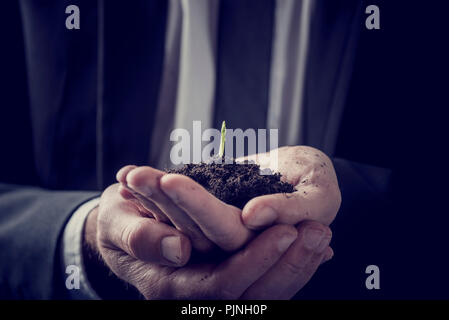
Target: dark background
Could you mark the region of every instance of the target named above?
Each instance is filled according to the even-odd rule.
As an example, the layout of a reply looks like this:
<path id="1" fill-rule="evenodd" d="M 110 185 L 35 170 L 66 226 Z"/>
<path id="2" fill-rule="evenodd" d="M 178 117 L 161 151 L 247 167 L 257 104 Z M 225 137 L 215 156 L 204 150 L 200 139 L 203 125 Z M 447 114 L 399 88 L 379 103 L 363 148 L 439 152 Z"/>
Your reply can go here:
<path id="1" fill-rule="evenodd" d="M 349 288 L 360 286 L 358 298 L 449 298 L 448 230 L 447 226 L 449 211 L 447 207 L 448 190 L 445 178 L 448 164 L 445 110 L 448 106 L 448 91 L 447 44 L 449 37 L 447 25 L 447 11 L 442 1 L 408 1 L 391 0 L 365 2 L 379 5 L 381 12 L 381 30 L 369 31 L 363 28 L 358 50 L 362 52 L 356 62 L 353 85 L 349 94 L 348 104 L 336 156 L 374 165 L 393 168 L 393 211 L 366 214 L 373 208 L 361 208 L 360 217 L 351 220 L 339 216 L 333 225 L 335 232 L 333 241 L 338 248 L 339 239 L 353 239 L 353 251 L 340 255 L 336 250 L 334 259 L 347 259 L 358 262 L 349 265 L 340 278 L 331 272 L 332 262 L 322 267 L 311 283 L 298 295 L 310 298 L 355 298 Z M 31 149 L 31 139 L 23 42 L 18 0 L 7 0 L 0 3 L 0 106 L 2 116 L 0 120 L 0 155 L 5 163 L 12 160 L 16 168 L 19 160 L 21 169 L 14 174 L 14 183 L 37 181 L 34 171 L 34 160 L 31 155 L 17 158 L 10 156 Z M 369 291 L 364 288 L 364 268 L 370 264 L 379 265 L 381 272 L 381 291 Z M 8 183 L 11 176 L 6 165 L 0 172 L 0 181 Z M 373 119 L 372 126 L 360 125 L 366 117 Z M 364 248 L 356 243 L 360 237 L 373 240 L 364 242 Z M 338 234 L 338 225 L 345 225 L 346 234 Z"/>

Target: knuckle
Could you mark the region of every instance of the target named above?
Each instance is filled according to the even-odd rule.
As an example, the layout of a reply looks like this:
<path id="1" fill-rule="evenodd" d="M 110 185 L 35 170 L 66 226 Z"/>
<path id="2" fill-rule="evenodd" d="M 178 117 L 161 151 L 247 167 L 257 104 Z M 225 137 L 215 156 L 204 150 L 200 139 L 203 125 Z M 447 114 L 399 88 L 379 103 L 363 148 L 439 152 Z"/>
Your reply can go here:
<path id="1" fill-rule="evenodd" d="M 299 232 L 300 230 L 304 231 L 307 229 L 313 229 L 322 231 L 325 237 L 332 237 L 332 231 L 327 225 L 317 221 L 307 220 L 309 221 L 305 221 L 297 227 Z"/>
<path id="2" fill-rule="evenodd" d="M 327 239 L 332 239 L 333 233 L 332 235 L 332 231 L 329 227 L 325 226 L 323 227 L 325 227 L 324 230 L 324 238 Z"/>
<path id="3" fill-rule="evenodd" d="M 305 266 L 300 263 L 295 262 L 291 261 L 285 261 L 283 264 L 282 263 L 283 267 L 289 275 L 290 274 L 296 276 L 303 274 L 305 271 Z"/>
<path id="4" fill-rule="evenodd" d="M 148 219 L 144 219 L 128 226 L 124 227 L 121 237 L 123 243 L 130 253 L 136 257 L 141 256 L 141 248 L 147 233 L 149 225 L 152 222 Z"/>

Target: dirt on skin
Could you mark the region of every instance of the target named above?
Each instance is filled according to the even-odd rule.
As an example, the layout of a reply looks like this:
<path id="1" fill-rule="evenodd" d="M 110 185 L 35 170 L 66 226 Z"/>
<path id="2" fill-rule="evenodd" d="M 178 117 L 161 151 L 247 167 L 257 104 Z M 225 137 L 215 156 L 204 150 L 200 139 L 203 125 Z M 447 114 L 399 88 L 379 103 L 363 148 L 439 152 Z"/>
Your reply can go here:
<path id="1" fill-rule="evenodd" d="M 265 175 L 261 175 L 259 165 L 247 162 L 237 163 L 233 160 L 231 164 L 211 162 L 213 163 L 187 164 L 180 168 L 165 170 L 170 173 L 182 174 L 191 178 L 202 186 L 216 197 L 226 203 L 242 209 L 248 201 L 255 197 L 269 194 L 280 193 L 291 193 L 297 190 L 291 184 L 281 181 L 281 175 L 278 173 Z"/>

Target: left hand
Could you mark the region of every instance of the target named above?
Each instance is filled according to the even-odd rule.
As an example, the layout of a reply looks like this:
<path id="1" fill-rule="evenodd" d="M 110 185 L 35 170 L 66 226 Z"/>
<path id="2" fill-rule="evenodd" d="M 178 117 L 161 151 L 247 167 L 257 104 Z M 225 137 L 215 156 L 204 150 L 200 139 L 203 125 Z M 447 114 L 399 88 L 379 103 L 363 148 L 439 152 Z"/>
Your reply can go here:
<path id="1" fill-rule="evenodd" d="M 328 225 L 333 221 L 340 207 L 341 201 L 341 196 L 335 171 L 331 161 L 324 153 L 314 148 L 305 146 L 296 146 L 292 147 L 284 147 L 277 149 L 278 155 L 277 169 L 274 161 L 270 161 L 269 154 L 259 154 L 248 157 L 249 160 L 253 160 L 263 168 L 268 168 L 282 173 L 282 180 L 288 182 L 294 186 L 296 191 L 290 194 L 271 194 L 254 198 L 247 203 L 243 209 L 242 216 L 245 225 L 252 229 L 263 228 L 275 223 L 296 224 L 304 220 L 313 220 Z"/>

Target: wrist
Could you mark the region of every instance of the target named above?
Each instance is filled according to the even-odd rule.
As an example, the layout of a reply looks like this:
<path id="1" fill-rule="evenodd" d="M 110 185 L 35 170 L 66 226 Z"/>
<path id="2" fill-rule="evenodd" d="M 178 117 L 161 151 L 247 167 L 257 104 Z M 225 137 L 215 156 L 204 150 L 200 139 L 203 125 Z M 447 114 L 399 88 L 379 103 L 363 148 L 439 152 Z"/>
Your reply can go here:
<path id="1" fill-rule="evenodd" d="M 97 229 L 98 206 L 97 206 L 89 213 L 86 219 L 86 220 L 83 232 L 83 252 L 85 248 L 87 252 L 88 253 L 97 253 L 99 252 L 96 239 Z"/>
<path id="2" fill-rule="evenodd" d="M 108 274 L 109 270 L 103 261 L 99 252 L 96 239 L 97 228 L 98 206 L 89 212 L 88 216 L 87 216 L 83 230 L 82 251 L 83 260 L 89 282 L 92 284 L 95 282 L 96 277 L 100 272 Z"/>
<path id="3" fill-rule="evenodd" d="M 99 198 L 94 198 L 84 202 L 75 210 L 65 226 L 62 236 L 61 243 L 61 252 L 63 271 L 64 276 L 67 277 L 68 267 L 77 267 L 79 271 L 79 287 L 68 286 L 66 281 L 65 286 L 68 298 L 75 299 L 99 299 L 97 292 L 93 289 L 88 280 L 83 253 L 84 248 L 84 229 L 86 225 L 86 220 L 89 214 L 94 208 L 98 206 Z"/>

